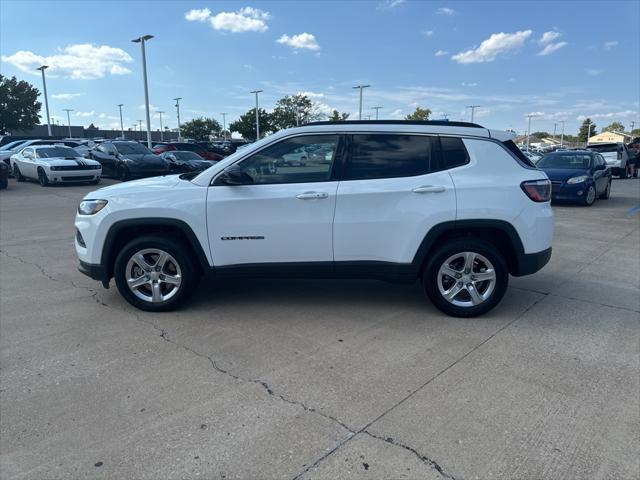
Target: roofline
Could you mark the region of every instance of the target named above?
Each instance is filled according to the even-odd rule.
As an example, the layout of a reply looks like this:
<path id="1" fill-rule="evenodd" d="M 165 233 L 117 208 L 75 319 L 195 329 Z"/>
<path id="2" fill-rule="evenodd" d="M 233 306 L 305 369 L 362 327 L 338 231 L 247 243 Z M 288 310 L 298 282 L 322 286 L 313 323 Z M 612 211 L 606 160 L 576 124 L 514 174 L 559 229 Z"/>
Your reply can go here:
<path id="1" fill-rule="evenodd" d="M 478 124 L 468 122 L 446 121 L 441 120 L 433 121 L 405 120 L 345 120 L 341 121 L 323 121 L 309 122 L 304 126 L 321 125 L 373 125 L 383 125 L 387 124 L 394 125 L 413 125 L 436 126 L 464 127 L 471 128 L 486 128 Z"/>

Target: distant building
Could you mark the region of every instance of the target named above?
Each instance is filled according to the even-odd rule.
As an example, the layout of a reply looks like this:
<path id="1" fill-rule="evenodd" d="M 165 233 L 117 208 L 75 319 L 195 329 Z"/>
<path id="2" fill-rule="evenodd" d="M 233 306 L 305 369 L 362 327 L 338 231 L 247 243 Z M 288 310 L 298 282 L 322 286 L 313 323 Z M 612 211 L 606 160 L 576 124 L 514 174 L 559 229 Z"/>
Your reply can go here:
<path id="1" fill-rule="evenodd" d="M 595 143 L 628 143 L 634 138 L 631 134 L 623 132 L 613 131 L 604 131 L 599 134 L 592 136 L 588 139 L 588 144 Z"/>

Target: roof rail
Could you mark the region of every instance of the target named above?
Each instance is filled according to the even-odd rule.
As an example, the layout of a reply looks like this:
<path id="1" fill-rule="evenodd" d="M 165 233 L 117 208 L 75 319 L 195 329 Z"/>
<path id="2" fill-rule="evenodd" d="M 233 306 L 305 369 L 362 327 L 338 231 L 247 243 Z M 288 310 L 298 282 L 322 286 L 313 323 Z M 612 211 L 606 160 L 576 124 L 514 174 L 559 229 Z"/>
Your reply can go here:
<path id="1" fill-rule="evenodd" d="M 484 128 L 484 127 L 475 123 L 441 120 L 428 121 L 410 120 L 345 120 L 341 121 L 322 121 L 310 122 L 306 125 L 358 125 L 362 124 L 371 125 L 383 125 L 387 124 L 394 125 L 414 125 L 437 126 L 465 127 L 472 128 Z"/>

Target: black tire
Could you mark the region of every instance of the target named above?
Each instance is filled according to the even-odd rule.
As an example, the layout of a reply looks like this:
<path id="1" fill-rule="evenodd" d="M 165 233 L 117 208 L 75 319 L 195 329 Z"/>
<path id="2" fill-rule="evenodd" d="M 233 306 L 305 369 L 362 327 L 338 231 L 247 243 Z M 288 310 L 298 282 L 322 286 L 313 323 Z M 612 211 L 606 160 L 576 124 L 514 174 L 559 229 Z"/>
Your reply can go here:
<path id="1" fill-rule="evenodd" d="M 611 190 L 612 182 L 613 181 L 609 180 L 607 186 L 605 190 L 599 197 L 601 199 L 605 199 L 605 200 L 610 198 L 610 194 Z"/>
<path id="2" fill-rule="evenodd" d="M 14 163 L 13 169 L 14 175 L 17 181 L 19 182 L 23 182 L 25 181 L 25 177 L 22 175 L 20 170 L 16 163 L 15 165 Z"/>
<path id="3" fill-rule="evenodd" d="M 423 271 L 422 280 L 425 292 L 436 308 L 449 315 L 457 317 L 475 317 L 483 314 L 494 308 L 502 299 L 507 289 L 509 277 L 508 268 L 505 260 L 496 247 L 490 243 L 475 237 L 462 237 L 448 241 L 433 253 Z M 495 284 L 488 296 L 482 303 L 472 306 L 461 306 L 453 304 L 444 297 L 438 286 L 438 271 L 448 258 L 464 252 L 471 252 L 482 255 L 492 264 L 495 275 Z M 457 281 L 452 279 L 454 284 Z M 480 289 L 482 284 L 478 284 Z"/>
<path id="4" fill-rule="evenodd" d="M 622 179 L 627 179 L 628 177 L 627 171 L 627 167 L 625 166 L 624 168 L 620 170 L 620 173 L 619 178 Z"/>
<path id="5" fill-rule="evenodd" d="M 583 205 L 587 206 L 591 206 L 595 203 L 597 196 L 596 192 L 595 185 L 589 185 L 586 191 L 582 201 Z"/>
<path id="6" fill-rule="evenodd" d="M 37 172 L 38 176 L 38 180 L 41 186 L 45 187 L 49 185 L 49 181 L 47 176 L 46 174 L 42 168 L 38 168 Z"/>
<path id="7" fill-rule="evenodd" d="M 124 182 L 127 181 L 131 179 L 130 173 L 128 169 L 125 165 L 119 165 L 117 172 L 118 172 L 118 179 Z"/>
<path id="8" fill-rule="evenodd" d="M 0 180 L 0 189 L 7 189 L 8 187 L 8 179 L 6 178 Z"/>
<path id="9" fill-rule="evenodd" d="M 196 288 L 200 276 L 193 257 L 187 246 L 183 244 L 178 240 L 171 237 L 164 237 L 153 235 L 148 235 L 137 238 L 128 243 L 120 252 L 116 258 L 114 266 L 114 279 L 121 295 L 132 305 L 142 310 L 154 312 L 167 311 L 175 309 L 181 305 Z M 144 249 L 156 249 L 164 251 L 173 257 L 179 266 L 182 281 L 175 294 L 167 300 L 156 303 L 139 298 L 132 292 L 127 283 L 127 264 L 133 255 Z"/>
<path id="10" fill-rule="evenodd" d="M 95 179 L 97 180 L 90 181 L 89 184 L 92 185 L 98 185 L 100 183 L 101 179 Z"/>

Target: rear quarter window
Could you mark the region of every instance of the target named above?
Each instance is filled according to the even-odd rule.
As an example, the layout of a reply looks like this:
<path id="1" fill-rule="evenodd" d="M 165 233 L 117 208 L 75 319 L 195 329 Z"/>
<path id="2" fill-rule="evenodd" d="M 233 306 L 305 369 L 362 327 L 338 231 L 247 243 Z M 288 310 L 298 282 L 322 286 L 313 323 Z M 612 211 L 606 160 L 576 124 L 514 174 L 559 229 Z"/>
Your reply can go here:
<path id="1" fill-rule="evenodd" d="M 440 151 L 439 155 L 435 155 L 431 165 L 430 171 L 437 171 L 449 169 L 464 165 L 469 162 L 469 156 L 465 146 L 461 138 L 457 137 L 440 137 Z"/>

